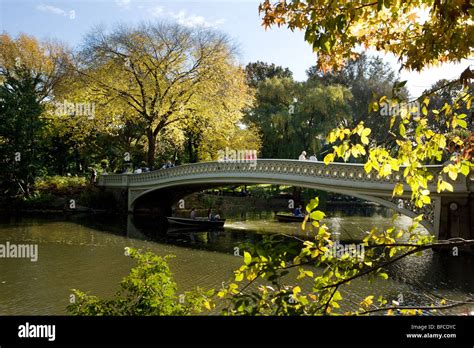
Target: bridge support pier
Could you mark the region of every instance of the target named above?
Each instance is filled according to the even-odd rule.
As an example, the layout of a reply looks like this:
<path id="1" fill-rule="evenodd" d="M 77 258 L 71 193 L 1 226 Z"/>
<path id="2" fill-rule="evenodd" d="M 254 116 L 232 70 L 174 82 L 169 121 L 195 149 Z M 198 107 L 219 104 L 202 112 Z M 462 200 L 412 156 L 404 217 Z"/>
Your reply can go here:
<path id="1" fill-rule="evenodd" d="M 134 211 L 134 202 L 137 196 L 138 196 L 146 190 L 140 189 L 128 189 L 127 196 L 127 210 L 129 213 L 133 213 Z"/>
<path id="2" fill-rule="evenodd" d="M 474 199 L 473 195 L 469 193 L 470 194 L 454 194 L 447 196 L 441 196 L 441 206 L 439 226 L 439 239 L 459 238 L 470 239 L 474 239 Z"/>

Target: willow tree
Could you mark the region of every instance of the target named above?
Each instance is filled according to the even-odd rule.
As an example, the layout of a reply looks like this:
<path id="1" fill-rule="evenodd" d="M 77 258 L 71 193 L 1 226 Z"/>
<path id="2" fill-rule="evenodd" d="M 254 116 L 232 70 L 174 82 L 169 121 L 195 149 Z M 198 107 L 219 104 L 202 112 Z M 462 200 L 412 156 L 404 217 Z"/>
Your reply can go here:
<path id="1" fill-rule="evenodd" d="M 154 166 L 157 144 L 164 130 L 171 125 L 192 124 L 192 119 L 203 117 L 208 118 L 212 115 L 220 115 L 212 121 L 223 123 L 223 131 L 227 128 L 226 120 L 231 119 L 231 124 L 239 120 L 239 110 L 249 102 L 248 90 L 243 82 L 244 74 L 236 74 L 235 50 L 226 37 L 218 32 L 206 29 L 192 30 L 176 24 L 142 24 L 135 27 L 120 26 L 107 33 L 102 29 L 96 29 L 87 36 L 83 48 L 77 56 L 77 69 L 92 100 L 97 100 L 100 104 L 126 108 L 133 121 L 143 125 L 147 146 L 147 162 L 150 167 Z"/>
<path id="2" fill-rule="evenodd" d="M 348 89 L 340 85 L 332 85 L 326 86 L 321 83 L 311 81 L 303 82 L 296 82 L 291 79 L 274 77 L 259 82 L 256 92 L 256 100 L 253 108 L 247 111 L 246 119 L 259 126 L 263 141 L 262 153 L 263 157 L 274 158 L 296 158 L 304 150 L 314 153 L 321 149 L 320 138 L 339 123 L 351 120 L 347 104 L 352 96 Z"/>

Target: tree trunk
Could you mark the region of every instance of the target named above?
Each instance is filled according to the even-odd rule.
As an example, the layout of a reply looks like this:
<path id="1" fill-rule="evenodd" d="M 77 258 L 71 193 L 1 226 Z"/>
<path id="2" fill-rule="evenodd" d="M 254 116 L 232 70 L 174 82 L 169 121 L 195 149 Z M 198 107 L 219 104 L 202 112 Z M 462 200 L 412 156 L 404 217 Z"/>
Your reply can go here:
<path id="1" fill-rule="evenodd" d="M 191 136 L 188 136 L 187 147 L 186 145 L 187 150 L 188 160 L 189 163 L 192 163 L 193 153 L 193 146 Z"/>
<path id="2" fill-rule="evenodd" d="M 293 200 L 295 204 L 295 207 L 300 204 L 302 204 L 301 199 L 301 188 L 299 187 L 293 187 Z"/>
<path id="3" fill-rule="evenodd" d="M 147 163 L 148 167 L 152 170 L 154 169 L 155 156 L 156 144 L 156 139 L 151 130 L 149 130 L 147 134 L 148 144 Z"/>

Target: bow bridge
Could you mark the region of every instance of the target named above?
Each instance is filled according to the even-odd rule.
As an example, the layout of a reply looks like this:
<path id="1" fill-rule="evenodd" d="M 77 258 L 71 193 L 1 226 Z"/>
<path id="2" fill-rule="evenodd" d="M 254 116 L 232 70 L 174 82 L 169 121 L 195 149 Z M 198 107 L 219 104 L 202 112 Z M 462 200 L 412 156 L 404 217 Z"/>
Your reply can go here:
<path id="1" fill-rule="evenodd" d="M 229 184 L 275 184 L 310 188 L 348 195 L 377 203 L 413 218 L 423 213 L 422 225 L 430 232 L 441 238 L 464 237 L 462 238 L 474 237 L 473 228 L 474 205 L 471 193 L 473 185 L 473 176 L 467 178 L 460 174 L 456 180 L 451 182 L 454 192 L 436 193 L 436 179 L 443 169 L 442 165 L 425 166 L 427 170 L 433 173 L 434 179 L 429 185 L 432 203 L 421 210 L 413 206 L 409 199 L 411 194 L 409 186 L 404 184 L 405 193 L 402 197 L 391 197 L 395 183 L 403 182 L 402 174 L 403 169 L 386 177 L 380 177 L 373 173 L 366 174 L 363 164 L 333 163 L 327 165 L 322 162 L 273 159 L 260 159 L 255 161 L 229 162 L 202 162 L 137 174 L 113 174 L 100 176 L 98 185 L 108 190 L 122 191 L 126 197 L 128 211 L 133 212 L 138 202 L 145 204 L 159 203 L 166 206 L 168 214 L 171 209 L 171 204 L 188 194 L 204 189 Z"/>

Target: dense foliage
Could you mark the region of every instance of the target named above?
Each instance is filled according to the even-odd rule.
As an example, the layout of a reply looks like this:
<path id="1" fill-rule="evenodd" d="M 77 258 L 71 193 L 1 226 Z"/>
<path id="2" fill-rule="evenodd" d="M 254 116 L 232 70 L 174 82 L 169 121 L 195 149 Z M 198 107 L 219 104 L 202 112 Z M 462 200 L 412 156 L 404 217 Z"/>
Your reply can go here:
<path id="1" fill-rule="evenodd" d="M 260 5 L 260 10 L 263 15 L 263 26 L 268 27 L 274 25 L 281 26 L 285 25 L 290 29 L 304 29 L 306 39 L 318 53 L 318 67 L 324 70 L 343 67 L 345 61 L 359 56 L 357 45 L 395 54 L 405 68 L 421 71 L 426 65 L 449 61 L 456 62 L 471 55 L 474 42 L 474 28 L 472 21 L 474 7 L 471 0 L 446 1 L 432 0 L 378 0 L 344 1 L 322 0 L 306 1 L 302 0 L 278 1 L 265 0 Z"/>
<path id="2" fill-rule="evenodd" d="M 246 119 L 259 126 L 262 136 L 263 145 L 261 152 L 263 158 L 296 158 L 304 150 L 311 154 L 316 153 L 321 149 L 321 142 L 324 138 L 324 134 L 342 121 L 351 119 L 350 110 L 347 104 L 352 97 L 348 89 L 340 85 L 325 85 L 316 81 L 297 82 L 289 78 L 279 78 L 273 77 L 260 82 L 257 86 L 255 106 L 247 112 Z"/>

